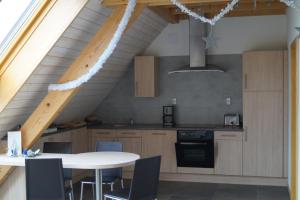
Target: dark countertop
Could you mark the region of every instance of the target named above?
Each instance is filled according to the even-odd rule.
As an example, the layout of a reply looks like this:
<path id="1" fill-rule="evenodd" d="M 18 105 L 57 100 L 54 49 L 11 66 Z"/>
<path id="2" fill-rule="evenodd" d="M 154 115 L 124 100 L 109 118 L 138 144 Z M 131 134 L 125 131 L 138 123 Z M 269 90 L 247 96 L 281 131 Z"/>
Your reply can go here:
<path id="1" fill-rule="evenodd" d="M 102 124 L 100 125 L 90 125 L 89 124 L 88 129 L 126 129 L 145 130 L 186 130 L 190 129 L 195 130 L 200 130 L 205 129 L 217 131 L 243 131 L 243 127 L 237 126 L 232 127 L 228 127 L 223 125 L 215 125 L 195 124 L 185 124 L 177 125 L 174 127 L 165 127 L 160 124 L 137 124 L 133 125 L 123 124 Z"/>

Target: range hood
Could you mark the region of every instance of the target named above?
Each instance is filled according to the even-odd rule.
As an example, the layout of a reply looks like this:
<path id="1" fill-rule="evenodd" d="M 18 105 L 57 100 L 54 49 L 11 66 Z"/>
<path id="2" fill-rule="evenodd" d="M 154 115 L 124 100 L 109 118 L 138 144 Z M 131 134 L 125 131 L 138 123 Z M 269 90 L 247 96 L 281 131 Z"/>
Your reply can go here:
<path id="1" fill-rule="evenodd" d="M 206 64 L 206 55 L 205 42 L 202 37 L 205 37 L 205 24 L 197 20 L 190 16 L 189 21 L 189 44 L 190 64 L 187 66 L 183 66 L 183 67 L 173 71 L 168 72 L 168 74 L 180 73 L 195 72 L 225 72 L 223 69 L 217 66 Z"/>

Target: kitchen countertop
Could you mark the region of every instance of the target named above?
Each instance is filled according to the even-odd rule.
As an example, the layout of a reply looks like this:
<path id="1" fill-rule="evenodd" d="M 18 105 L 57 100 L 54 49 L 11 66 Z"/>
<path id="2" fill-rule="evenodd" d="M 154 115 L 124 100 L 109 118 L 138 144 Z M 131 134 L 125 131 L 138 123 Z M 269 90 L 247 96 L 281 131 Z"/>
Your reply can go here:
<path id="1" fill-rule="evenodd" d="M 238 126 L 230 127 L 222 125 L 215 125 L 195 124 L 183 124 L 177 125 L 174 127 L 167 127 L 163 126 L 160 124 L 136 124 L 132 125 L 124 124 L 102 124 L 100 125 L 90 125 L 89 124 L 88 129 L 127 129 L 146 130 L 202 130 L 202 129 L 218 131 L 243 131 L 243 127 Z"/>

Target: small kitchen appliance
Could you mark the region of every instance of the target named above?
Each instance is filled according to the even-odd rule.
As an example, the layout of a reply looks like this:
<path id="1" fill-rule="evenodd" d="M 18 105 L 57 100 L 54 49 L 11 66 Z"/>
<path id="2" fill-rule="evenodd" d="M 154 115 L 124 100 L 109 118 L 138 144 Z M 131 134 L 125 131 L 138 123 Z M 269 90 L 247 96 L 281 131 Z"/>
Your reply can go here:
<path id="1" fill-rule="evenodd" d="M 239 126 L 240 124 L 240 119 L 239 114 L 225 114 L 224 117 L 224 125 L 227 126 Z"/>
<path id="2" fill-rule="evenodd" d="M 163 126 L 169 126 L 174 127 L 175 125 L 175 106 L 173 105 L 169 105 L 171 106 L 163 106 Z"/>

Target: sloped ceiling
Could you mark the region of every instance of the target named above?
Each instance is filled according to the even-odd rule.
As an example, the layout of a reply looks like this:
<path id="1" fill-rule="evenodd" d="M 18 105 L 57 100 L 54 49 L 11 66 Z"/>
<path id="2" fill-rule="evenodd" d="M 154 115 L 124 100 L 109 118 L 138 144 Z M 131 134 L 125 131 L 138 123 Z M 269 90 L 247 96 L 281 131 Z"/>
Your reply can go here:
<path id="1" fill-rule="evenodd" d="M 50 83 L 55 83 L 68 67 L 80 53 L 83 48 L 94 35 L 110 14 L 110 10 L 105 8 L 101 8 L 98 0 L 90 0 L 56 43 L 43 60 L 18 93 L 5 109 L 0 114 L 0 137 L 18 125 L 23 123 L 31 114 L 47 93 L 47 88 Z M 98 74 L 94 77 L 88 83 L 84 84 L 79 92 L 61 114 L 55 122 L 60 123 L 83 119 L 93 112 L 114 86 L 123 75 L 132 61 L 134 56 L 142 53 L 166 26 L 167 22 L 146 8 L 142 14 L 129 30 L 123 36 L 118 46 L 113 54 Z"/>

